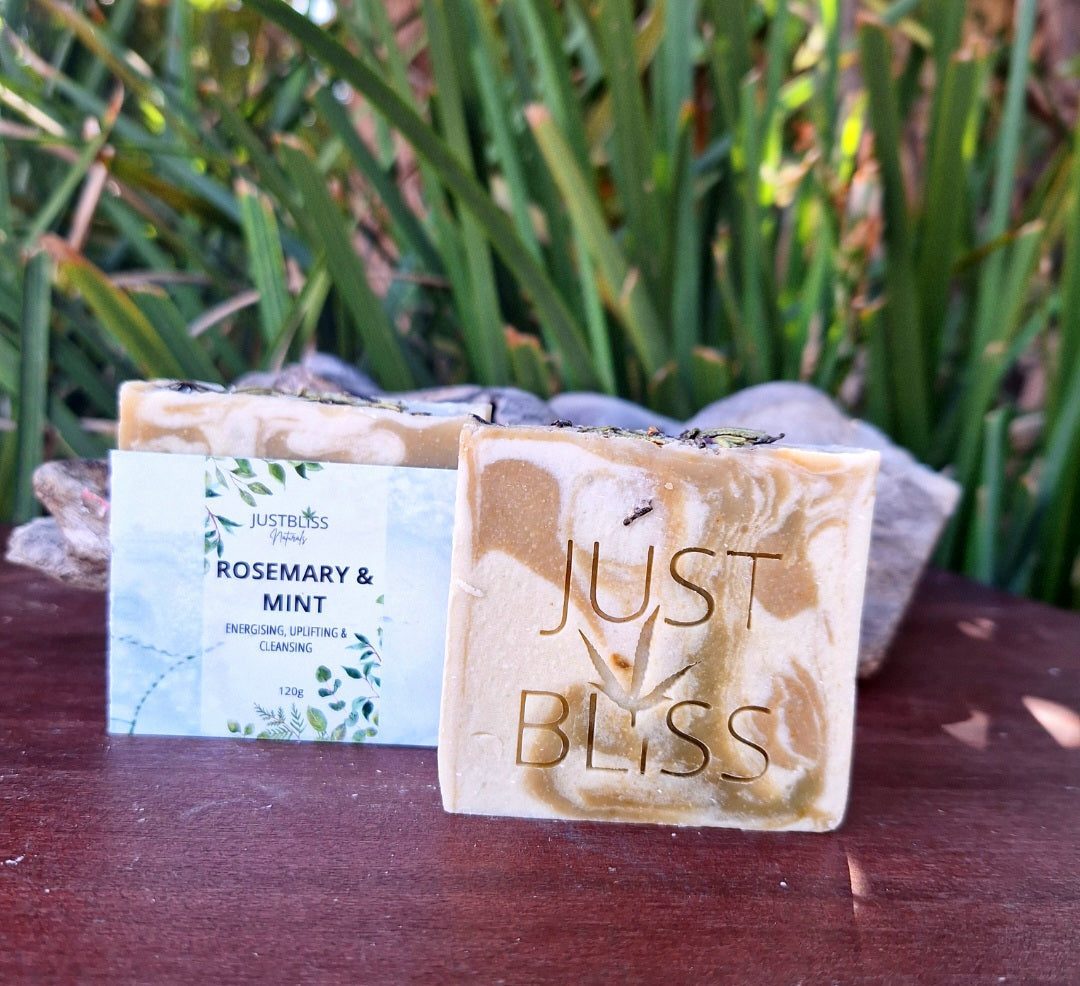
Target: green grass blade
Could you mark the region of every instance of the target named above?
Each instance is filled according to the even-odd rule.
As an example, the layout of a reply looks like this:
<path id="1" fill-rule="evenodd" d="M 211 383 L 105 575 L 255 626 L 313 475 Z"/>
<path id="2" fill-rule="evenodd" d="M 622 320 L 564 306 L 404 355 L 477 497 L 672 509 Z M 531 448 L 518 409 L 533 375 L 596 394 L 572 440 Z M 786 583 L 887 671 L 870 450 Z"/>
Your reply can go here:
<path id="1" fill-rule="evenodd" d="M 653 115 L 657 149 L 671 158 L 675 156 L 680 142 L 681 122 L 684 104 L 692 98 L 693 47 L 698 0 L 669 0 L 663 7 L 663 36 L 653 72 Z"/>
<path id="2" fill-rule="evenodd" d="M 1059 322 L 1059 348 L 1056 371 L 1053 376 L 1049 407 L 1052 417 L 1072 392 L 1080 388 L 1080 126 L 1074 134 L 1074 140 L 1070 196 L 1071 200 L 1065 234 L 1065 255 L 1061 279 L 1061 308 Z"/>
<path id="3" fill-rule="evenodd" d="M 537 69 L 539 91 L 567 141 L 580 169 L 585 170 L 589 165 L 589 150 L 579 101 L 573 88 L 571 71 L 561 44 L 562 31 L 557 10 L 553 4 L 537 3 L 532 0 L 510 0 L 508 13 L 521 19 Z"/>
<path id="4" fill-rule="evenodd" d="M 298 358 L 313 339 L 317 321 L 325 305 L 332 283 L 323 261 L 318 261 L 309 272 L 304 285 L 295 299 L 291 309 L 285 319 L 283 329 L 273 350 L 268 355 L 263 365 L 264 370 L 279 370 L 286 360 L 291 349 Z"/>
<path id="5" fill-rule="evenodd" d="M 957 176 L 968 173 L 971 163 L 966 157 L 964 137 L 970 120 L 975 94 L 975 83 L 979 74 L 976 64 L 969 60 L 954 60 L 949 63 L 941 89 L 937 126 L 932 139 L 933 152 L 927 177 L 924 216 L 918 251 L 917 270 L 920 298 L 920 320 L 929 367 L 932 371 L 939 362 L 958 238 L 967 207 L 966 198 L 957 187 Z"/>
<path id="6" fill-rule="evenodd" d="M 241 216 L 241 223 L 247 249 L 249 274 L 259 294 L 258 311 L 263 338 L 269 349 L 274 347 L 283 328 L 286 314 L 290 306 L 290 299 L 285 280 L 285 263 L 275 214 L 269 201 L 246 181 L 238 180 L 236 190 Z"/>
<path id="7" fill-rule="evenodd" d="M 26 264 L 23 281 L 23 309 L 21 331 L 21 355 L 18 412 L 16 481 L 12 518 L 20 524 L 40 512 L 33 495 L 32 474 L 43 458 L 49 352 L 49 329 L 51 313 L 51 260 L 47 254 L 38 252 Z"/>
<path id="8" fill-rule="evenodd" d="M 192 57 L 195 3 L 187 2 L 169 3 L 166 27 L 166 53 L 164 77 L 166 84 L 174 90 L 179 101 L 189 112 L 195 109 L 195 86 L 192 68 Z"/>
<path id="9" fill-rule="evenodd" d="M 993 584 L 998 566 L 998 547 L 1001 541 L 1001 529 L 1007 429 L 1008 418 L 1003 408 L 987 414 L 984 425 L 983 456 L 980 481 L 975 493 L 975 508 L 967 542 L 966 574 L 986 584 Z"/>
<path id="10" fill-rule="evenodd" d="M 634 30 L 630 0 L 601 0 L 597 5 L 598 15 L 597 26 L 612 104 L 614 125 L 611 143 L 611 161 L 620 203 L 625 217 L 629 242 L 625 252 L 633 259 L 651 292 L 658 291 L 660 275 L 656 245 L 662 241 L 650 156 L 653 145 L 652 129 L 645 112 L 643 93 L 634 56 Z"/>
<path id="11" fill-rule="evenodd" d="M 816 107 L 823 143 L 823 155 L 826 162 L 833 163 L 835 143 L 838 136 L 838 122 L 840 106 L 839 89 L 841 50 L 840 0 L 819 0 L 821 30 L 825 33 L 825 49 L 818 70 L 818 78 Z"/>
<path id="12" fill-rule="evenodd" d="M 585 237 L 576 228 L 573 233 L 575 255 L 580 278 L 590 344 L 599 386 L 605 393 L 617 394 L 617 384 L 615 364 L 607 320 L 601 299 L 596 266 L 589 252 Z"/>
<path id="13" fill-rule="evenodd" d="M 501 86 L 497 43 L 492 16 L 485 5 L 471 7 L 474 35 L 471 57 L 477 80 L 477 86 L 487 127 L 491 134 L 497 159 L 502 170 L 514 220 L 519 236 L 536 259 L 541 259 L 541 251 L 529 208 L 526 179 L 518 150 L 510 129 L 511 109 L 506 103 Z"/>
<path id="14" fill-rule="evenodd" d="M 741 116 L 741 92 L 744 80 L 751 69 L 751 54 L 750 31 L 747 19 L 747 5 L 741 0 L 705 0 L 708 18 L 714 37 L 709 60 L 717 90 L 722 132 L 732 132 L 738 127 Z"/>
<path id="15" fill-rule="evenodd" d="M 687 105 L 682 111 L 679 140 L 675 155 L 676 180 L 672 196 L 671 247 L 669 251 L 670 260 L 664 277 L 671 282 L 669 325 L 671 329 L 675 357 L 685 385 L 692 385 L 694 348 L 701 342 L 700 335 L 701 316 L 700 307 L 702 265 L 701 260 L 702 244 L 697 205 L 692 149 L 692 116 Z"/>
<path id="16" fill-rule="evenodd" d="M 761 383 L 773 378 L 776 363 L 772 335 L 768 322 L 764 267 L 768 260 L 762 236 L 762 221 L 760 197 L 762 144 L 756 100 L 757 86 L 754 78 L 748 78 L 740 88 L 740 134 L 744 160 L 739 178 L 738 249 L 740 268 L 740 320 L 732 326 L 742 331 L 736 336 L 737 353 L 748 382 Z"/>
<path id="17" fill-rule="evenodd" d="M 859 33 L 862 69 L 868 90 L 871 117 L 875 134 L 875 150 L 882 172 L 887 256 L 886 279 L 888 298 L 884 321 L 891 400 L 890 410 L 899 440 L 920 457 L 927 453 L 930 433 L 930 377 L 918 320 L 919 313 L 907 198 L 898 150 L 902 142 L 894 87 L 890 71 L 891 51 L 886 34 L 880 27 L 864 23 Z"/>

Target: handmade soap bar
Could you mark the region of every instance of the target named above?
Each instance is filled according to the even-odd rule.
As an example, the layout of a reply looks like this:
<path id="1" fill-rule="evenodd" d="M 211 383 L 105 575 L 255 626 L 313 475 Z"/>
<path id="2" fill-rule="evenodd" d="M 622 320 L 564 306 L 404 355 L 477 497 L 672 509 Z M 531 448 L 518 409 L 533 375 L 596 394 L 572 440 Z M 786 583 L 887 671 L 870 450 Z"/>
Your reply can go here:
<path id="1" fill-rule="evenodd" d="M 851 755 L 858 634 L 879 454 L 776 447 L 743 433 L 689 433 L 681 440 L 641 433 L 473 425 L 462 431 L 439 747 L 439 772 L 444 808 L 457 812 L 788 830 L 827 830 L 837 827 L 845 811 Z"/>
<path id="2" fill-rule="evenodd" d="M 337 462 L 456 468 L 459 434 L 464 422 L 490 417 L 490 405 L 424 404 L 362 399 L 341 395 L 291 395 L 262 391 L 228 391 L 211 385 L 176 381 L 132 381 L 120 388 L 119 448 L 125 450 L 241 456 Z"/>

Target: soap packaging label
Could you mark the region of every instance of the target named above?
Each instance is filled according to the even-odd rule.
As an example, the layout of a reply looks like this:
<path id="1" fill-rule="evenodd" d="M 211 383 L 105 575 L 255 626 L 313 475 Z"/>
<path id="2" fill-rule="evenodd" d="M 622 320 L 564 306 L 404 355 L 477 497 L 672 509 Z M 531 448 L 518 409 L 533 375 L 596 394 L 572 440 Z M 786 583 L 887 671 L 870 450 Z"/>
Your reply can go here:
<path id="1" fill-rule="evenodd" d="M 453 470 L 114 451 L 112 461 L 108 728 L 111 733 L 236 737 L 435 746 L 437 740 L 456 476 Z"/>

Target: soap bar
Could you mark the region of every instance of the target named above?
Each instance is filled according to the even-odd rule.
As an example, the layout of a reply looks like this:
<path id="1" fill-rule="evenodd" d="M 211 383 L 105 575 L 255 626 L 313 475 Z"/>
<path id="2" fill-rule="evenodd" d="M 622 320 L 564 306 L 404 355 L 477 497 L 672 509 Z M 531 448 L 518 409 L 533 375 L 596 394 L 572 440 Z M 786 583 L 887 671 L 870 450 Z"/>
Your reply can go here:
<path id="1" fill-rule="evenodd" d="M 490 419 L 490 405 L 426 404 L 364 399 L 341 395 L 295 395 L 264 391 L 228 390 L 208 384 L 177 381 L 131 381 L 120 387 L 119 448 L 125 450 L 255 457 L 367 464 L 456 468 L 461 427 L 475 418 Z"/>
<path id="2" fill-rule="evenodd" d="M 786 830 L 830 830 L 842 822 L 849 785 L 859 627 L 879 453 L 778 447 L 747 433 L 693 432 L 672 440 L 655 433 L 471 425 L 462 431 L 438 759 L 443 805 L 450 812 Z"/>

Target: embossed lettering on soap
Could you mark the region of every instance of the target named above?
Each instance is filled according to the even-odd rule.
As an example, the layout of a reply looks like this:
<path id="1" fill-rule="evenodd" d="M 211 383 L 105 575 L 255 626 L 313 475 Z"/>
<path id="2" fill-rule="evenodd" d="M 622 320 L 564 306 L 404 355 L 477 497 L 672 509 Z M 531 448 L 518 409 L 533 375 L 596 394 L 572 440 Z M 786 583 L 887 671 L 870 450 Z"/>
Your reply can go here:
<path id="1" fill-rule="evenodd" d="M 674 700 L 666 693 L 707 655 L 672 672 L 645 693 L 655 625 L 661 614 L 661 606 L 655 606 L 642 624 L 632 666 L 619 653 L 604 657 L 584 630 L 577 629 L 589 662 L 600 680 L 590 682 L 584 762 L 586 769 L 619 772 L 634 770 L 643 775 L 651 769 L 670 777 L 694 777 L 709 769 L 717 758 L 705 738 L 693 733 L 694 716 L 717 712 L 711 702 L 699 697 Z M 649 735 L 642 735 L 631 764 L 599 764 L 596 754 L 598 708 L 601 698 L 629 715 L 630 729 L 637 727 L 638 717 L 651 711 L 662 715 L 668 733 L 696 751 L 698 763 L 687 770 L 649 763 Z M 561 728 L 573 714 L 567 697 L 557 691 L 521 689 L 515 760 L 516 766 L 548 769 L 557 767 L 572 753 L 570 736 Z M 716 598 L 706 584 L 700 584 L 680 571 L 680 561 L 689 554 L 715 558 L 717 551 L 703 546 L 688 546 L 671 554 L 667 572 L 673 582 L 701 598 L 702 614 L 691 620 L 663 616 L 663 623 L 673 627 L 689 628 L 704 624 L 716 613 Z M 594 541 L 587 606 L 603 621 L 615 624 L 632 622 L 642 617 L 652 601 L 656 546 L 649 545 L 642 578 L 641 603 L 633 613 L 615 615 L 603 609 L 598 599 L 601 544 Z M 756 714 L 770 715 L 772 710 L 760 705 L 742 705 L 727 714 L 726 731 L 734 741 L 758 753 L 762 761 L 759 771 L 748 775 L 719 769 L 720 779 L 733 783 L 749 783 L 761 778 L 769 767 L 768 750 L 737 731 L 740 717 Z M 783 553 L 726 549 L 727 557 L 749 559 L 751 572 L 746 607 L 746 631 L 751 630 L 759 560 L 781 561 Z M 568 538 L 560 623 L 555 628 L 538 630 L 540 636 L 556 636 L 566 631 L 573 597 L 574 541 Z M 528 731 L 550 734 L 559 751 L 549 758 L 527 759 L 522 752 Z M 559 712 L 553 717 L 532 719 L 537 698 L 555 700 Z M 629 686 L 623 684 L 612 669 L 633 670 Z M 630 516 L 633 520 L 652 509 L 637 508 Z"/>

